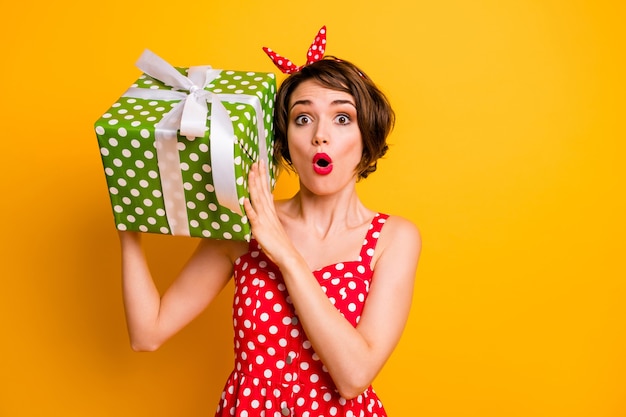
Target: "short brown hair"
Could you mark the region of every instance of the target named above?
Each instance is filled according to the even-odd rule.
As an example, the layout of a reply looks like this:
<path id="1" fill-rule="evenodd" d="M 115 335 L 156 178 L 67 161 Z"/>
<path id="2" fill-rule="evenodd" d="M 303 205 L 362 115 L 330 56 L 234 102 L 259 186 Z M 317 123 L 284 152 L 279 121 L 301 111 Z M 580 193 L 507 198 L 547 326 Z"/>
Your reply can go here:
<path id="1" fill-rule="evenodd" d="M 294 90 L 304 81 L 312 80 L 327 88 L 348 93 L 354 97 L 357 110 L 357 121 L 361 134 L 363 146 L 363 150 L 360 162 L 356 168 L 358 179 L 364 178 L 376 170 L 377 162 L 388 150 L 386 139 L 393 128 L 395 121 L 395 114 L 387 98 L 366 74 L 350 62 L 328 56 L 321 60 L 306 66 L 283 81 L 277 93 L 274 115 L 275 131 L 274 156 L 282 165 L 291 166 L 291 159 L 288 148 L 287 133 L 289 122 L 289 101 Z"/>

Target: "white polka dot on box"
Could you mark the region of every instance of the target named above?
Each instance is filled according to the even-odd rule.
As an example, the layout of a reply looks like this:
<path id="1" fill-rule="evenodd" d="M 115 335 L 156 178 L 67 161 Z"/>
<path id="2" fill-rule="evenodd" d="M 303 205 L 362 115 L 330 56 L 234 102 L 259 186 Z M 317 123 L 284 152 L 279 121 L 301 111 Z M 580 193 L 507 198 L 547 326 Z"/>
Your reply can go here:
<path id="1" fill-rule="evenodd" d="M 262 159 L 268 163 L 271 187 L 275 185 L 275 169 L 273 157 L 273 110 L 276 91 L 275 75 L 271 73 L 214 69 L 209 66 L 176 68 L 149 51 L 145 51 L 136 64 L 145 73 L 96 121 L 95 126 L 116 226 L 120 230 L 224 239 L 250 240 L 250 228 L 243 209 L 243 200 L 248 196 L 247 175 L 253 162 Z"/>

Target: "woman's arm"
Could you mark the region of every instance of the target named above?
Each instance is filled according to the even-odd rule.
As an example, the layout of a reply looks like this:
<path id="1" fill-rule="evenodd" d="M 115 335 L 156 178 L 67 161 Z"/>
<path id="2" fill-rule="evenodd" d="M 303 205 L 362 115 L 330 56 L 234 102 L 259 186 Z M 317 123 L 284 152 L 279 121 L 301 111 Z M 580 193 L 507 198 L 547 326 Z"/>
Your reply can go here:
<path id="1" fill-rule="evenodd" d="M 151 351 L 155 350 L 203 311 L 227 283 L 232 274 L 232 263 L 243 242 L 223 241 L 202 239 L 197 248 L 177 278 L 162 296 L 157 289 L 151 275 L 141 243 L 141 234 L 136 232 L 125 232 L 119 231 L 122 256 L 123 297 L 128 329 L 132 348 L 137 351 Z"/>
<path id="2" fill-rule="evenodd" d="M 310 270 L 305 260 L 292 244 L 281 225 L 264 182 L 257 180 L 260 174 L 255 166 L 252 171 L 250 184 L 252 203 L 246 202 L 246 211 L 256 237 L 266 253 L 280 268 L 292 301 L 297 310 L 303 327 L 314 349 L 328 370 L 340 394 L 347 399 L 353 398 L 363 392 L 371 383 L 391 354 L 399 340 L 407 320 L 412 299 L 415 274 L 421 247 L 421 240 L 418 230 L 410 221 L 397 217 L 389 217 L 379 241 L 377 250 L 382 251 L 378 258 L 368 298 L 357 327 L 353 327 L 330 302 Z"/>
<path id="3" fill-rule="evenodd" d="M 341 395 L 349 400 L 365 390 L 372 382 L 392 353 L 399 340 L 407 321 L 413 294 L 413 287 L 420 247 L 419 233 L 411 223 L 398 217 L 389 217 L 379 242 L 379 250 L 385 242 L 383 251 L 376 264 L 371 287 L 358 325 L 355 329 L 329 301 L 305 262 L 298 256 L 284 257 L 279 262 L 291 298 L 297 310 L 304 329 L 316 352 L 327 368 Z"/>

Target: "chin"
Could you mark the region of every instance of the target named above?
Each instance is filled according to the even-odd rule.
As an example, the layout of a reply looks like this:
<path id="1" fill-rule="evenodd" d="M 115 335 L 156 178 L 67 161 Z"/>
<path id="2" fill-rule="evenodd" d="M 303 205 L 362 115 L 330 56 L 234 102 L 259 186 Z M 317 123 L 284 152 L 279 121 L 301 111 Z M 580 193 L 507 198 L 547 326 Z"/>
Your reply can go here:
<path id="1" fill-rule="evenodd" d="M 309 181 L 305 182 L 300 179 L 300 188 L 307 191 L 312 194 L 318 196 L 329 196 L 341 193 L 348 189 L 354 190 L 356 182 L 356 177 L 352 177 L 350 181 L 340 182 L 331 175 L 324 176 L 321 181 L 317 179 L 310 182 Z"/>

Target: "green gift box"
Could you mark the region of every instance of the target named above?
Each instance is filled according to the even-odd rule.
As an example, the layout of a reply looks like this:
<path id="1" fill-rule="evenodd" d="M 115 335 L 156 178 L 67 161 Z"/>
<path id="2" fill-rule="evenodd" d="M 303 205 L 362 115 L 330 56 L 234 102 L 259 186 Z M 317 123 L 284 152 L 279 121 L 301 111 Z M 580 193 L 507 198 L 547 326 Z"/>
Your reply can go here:
<path id="1" fill-rule="evenodd" d="M 263 159 L 267 163 L 271 188 L 275 183 L 275 165 L 273 155 L 273 110 L 276 91 L 275 75 L 270 73 L 213 69 L 209 66 L 176 68 L 146 49 L 136 65 L 145 73 L 96 121 L 95 126 L 116 226 L 120 230 L 222 239 L 249 240 L 251 231 L 242 204 L 247 196 L 247 176 L 253 162 Z"/>

